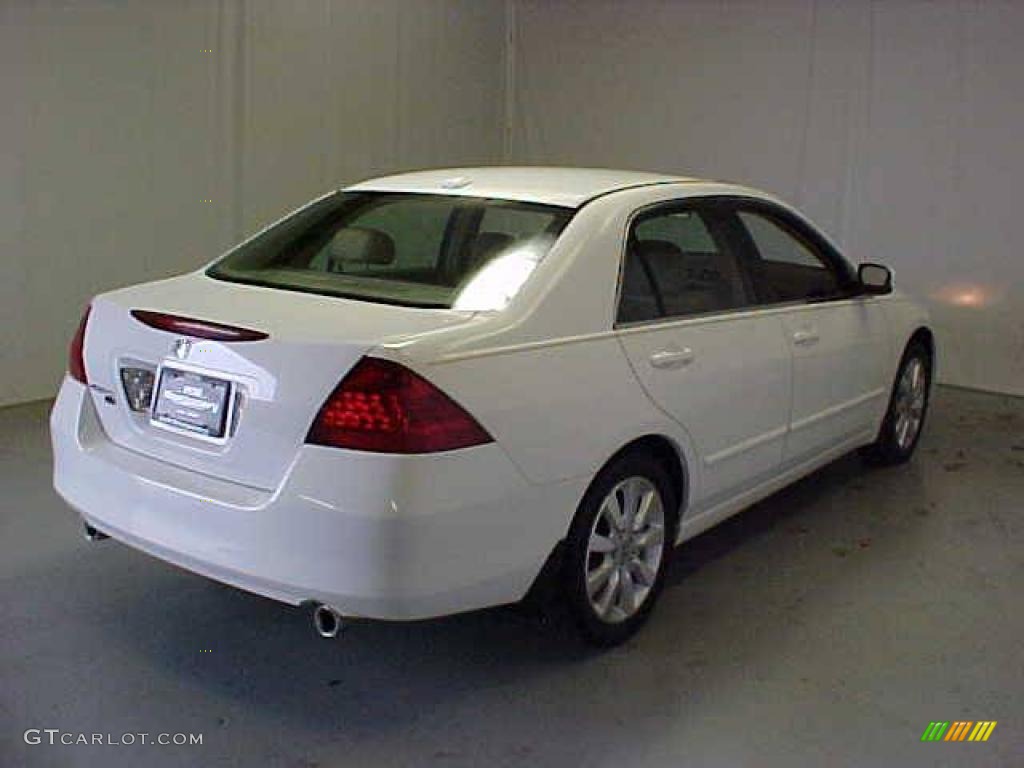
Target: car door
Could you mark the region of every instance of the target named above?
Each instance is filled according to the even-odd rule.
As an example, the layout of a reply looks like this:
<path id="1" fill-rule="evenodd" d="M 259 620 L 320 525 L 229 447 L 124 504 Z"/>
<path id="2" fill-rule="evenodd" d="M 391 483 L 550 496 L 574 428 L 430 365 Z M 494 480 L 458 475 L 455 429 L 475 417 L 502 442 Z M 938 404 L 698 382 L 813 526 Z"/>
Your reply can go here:
<path id="1" fill-rule="evenodd" d="M 790 404 L 791 361 L 780 317 L 750 311 L 754 299 L 752 288 L 722 230 L 713 203 L 688 201 L 658 204 L 638 211 L 630 221 L 621 275 L 616 333 L 643 388 L 655 403 L 686 430 L 701 462 L 690 470 L 695 496 L 691 514 L 732 496 L 774 474 L 780 466 Z"/>
<path id="2" fill-rule="evenodd" d="M 851 268 L 818 233 L 783 208 L 761 201 L 732 203 L 731 217 L 759 302 L 766 307 L 777 306 L 793 361 L 791 418 L 784 452 L 784 466 L 800 464 L 826 452 L 862 439 L 877 428 L 878 400 L 887 394 L 883 360 L 888 342 L 884 320 L 876 298 L 859 295 Z"/>

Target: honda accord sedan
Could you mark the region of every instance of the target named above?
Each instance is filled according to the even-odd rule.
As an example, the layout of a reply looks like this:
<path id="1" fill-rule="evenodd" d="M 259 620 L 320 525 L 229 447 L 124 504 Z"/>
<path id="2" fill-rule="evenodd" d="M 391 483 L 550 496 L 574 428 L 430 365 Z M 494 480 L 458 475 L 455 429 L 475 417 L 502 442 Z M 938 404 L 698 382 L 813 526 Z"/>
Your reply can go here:
<path id="1" fill-rule="evenodd" d="M 773 196 L 743 186 L 669 175 L 589 169 L 495 167 L 416 172 L 372 180 L 326 194 L 275 223 L 196 272 L 98 295 L 92 300 L 71 343 L 68 371 L 51 415 L 55 488 L 82 517 L 88 538 L 112 538 L 199 574 L 287 603 L 311 606 L 319 633 L 331 637 L 348 618 L 413 620 L 520 601 L 541 584 L 556 586 L 587 639 L 604 646 L 623 641 L 646 620 L 660 593 L 672 549 L 759 499 L 855 448 L 875 462 L 898 464 L 909 459 L 921 434 L 936 360 L 932 334 L 923 308 L 893 288 L 890 269 L 870 262 L 853 267 L 808 219 Z"/>

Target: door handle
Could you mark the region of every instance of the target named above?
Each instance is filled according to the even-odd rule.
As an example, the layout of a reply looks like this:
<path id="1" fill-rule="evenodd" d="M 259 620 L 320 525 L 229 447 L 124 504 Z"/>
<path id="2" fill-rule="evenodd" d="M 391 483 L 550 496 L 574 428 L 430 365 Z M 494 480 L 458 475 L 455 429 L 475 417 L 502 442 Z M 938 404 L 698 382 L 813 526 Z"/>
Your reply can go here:
<path id="1" fill-rule="evenodd" d="M 695 356 L 692 350 L 689 347 L 681 349 L 672 349 L 659 351 L 654 353 L 650 356 L 649 361 L 652 367 L 662 369 L 677 369 L 688 365 L 693 361 Z"/>
<path id="2" fill-rule="evenodd" d="M 818 333 L 812 330 L 801 330 L 793 333 L 792 337 L 794 345 L 803 346 L 809 346 L 819 342 L 819 337 Z"/>

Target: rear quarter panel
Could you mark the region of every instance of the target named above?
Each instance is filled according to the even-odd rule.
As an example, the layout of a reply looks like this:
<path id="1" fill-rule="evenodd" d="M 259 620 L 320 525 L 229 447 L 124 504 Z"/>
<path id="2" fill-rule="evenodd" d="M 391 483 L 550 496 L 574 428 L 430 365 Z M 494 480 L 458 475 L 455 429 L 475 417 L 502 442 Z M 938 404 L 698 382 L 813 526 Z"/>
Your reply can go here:
<path id="1" fill-rule="evenodd" d="M 678 426 L 668 421 L 643 393 L 616 338 L 609 336 L 436 363 L 425 370 L 428 376 L 472 412 L 508 454 L 531 483 L 547 483 L 592 476 L 620 447 L 646 434 L 664 434 L 686 455 L 688 439 Z"/>

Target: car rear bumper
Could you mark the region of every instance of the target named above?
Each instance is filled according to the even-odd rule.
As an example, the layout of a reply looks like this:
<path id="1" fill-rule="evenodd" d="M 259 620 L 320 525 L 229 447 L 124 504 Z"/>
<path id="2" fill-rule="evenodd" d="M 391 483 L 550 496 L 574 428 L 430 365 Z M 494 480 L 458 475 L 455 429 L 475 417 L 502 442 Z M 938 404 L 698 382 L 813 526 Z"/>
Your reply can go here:
<path id="1" fill-rule="evenodd" d="M 269 492 L 183 469 L 117 446 L 104 434 L 87 388 L 66 377 L 51 415 L 55 489 L 91 526 L 135 548 L 202 575 L 287 603 L 322 602 L 349 616 L 394 620 L 428 618 L 522 599 L 553 548 L 565 534 L 584 484 L 577 481 L 540 486 L 528 483 L 498 444 L 427 456 L 399 456 L 353 452 L 303 445 L 278 488 Z"/>

